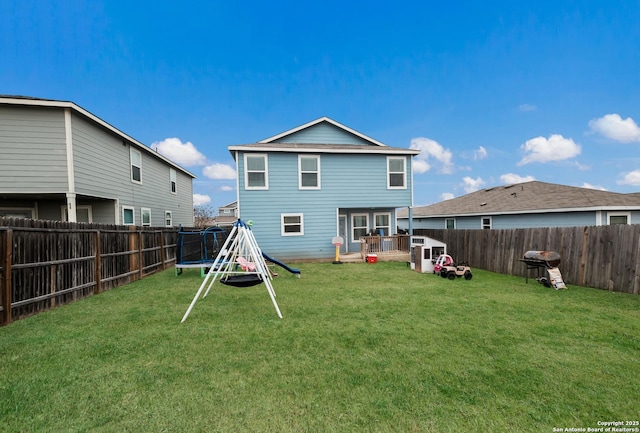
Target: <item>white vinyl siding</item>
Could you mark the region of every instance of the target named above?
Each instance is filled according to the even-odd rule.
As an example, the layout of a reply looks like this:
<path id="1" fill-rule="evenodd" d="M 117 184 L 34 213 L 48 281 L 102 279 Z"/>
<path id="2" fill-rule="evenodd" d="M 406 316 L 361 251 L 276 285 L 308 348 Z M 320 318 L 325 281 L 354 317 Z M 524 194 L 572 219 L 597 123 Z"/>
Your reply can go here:
<path id="1" fill-rule="evenodd" d="M 314 155 L 298 155 L 299 177 L 299 189 L 320 189 L 321 186 L 320 181 L 321 177 L 320 172 L 320 156 Z"/>
<path id="2" fill-rule="evenodd" d="M 304 223 L 303 214 L 299 213 L 293 214 L 281 214 L 281 236 L 299 236 L 304 235 Z"/>
<path id="3" fill-rule="evenodd" d="M 388 177 L 387 185 L 389 189 L 407 189 L 406 176 L 406 158 L 402 157 L 387 157 L 387 179 Z"/>
<path id="4" fill-rule="evenodd" d="M 142 155 L 138 150 L 131 148 L 130 151 L 131 175 L 131 182 L 142 183 Z"/>
<path id="5" fill-rule="evenodd" d="M 264 190 L 268 189 L 268 159 L 267 155 L 260 154 L 245 154 L 245 189 L 250 190 Z"/>

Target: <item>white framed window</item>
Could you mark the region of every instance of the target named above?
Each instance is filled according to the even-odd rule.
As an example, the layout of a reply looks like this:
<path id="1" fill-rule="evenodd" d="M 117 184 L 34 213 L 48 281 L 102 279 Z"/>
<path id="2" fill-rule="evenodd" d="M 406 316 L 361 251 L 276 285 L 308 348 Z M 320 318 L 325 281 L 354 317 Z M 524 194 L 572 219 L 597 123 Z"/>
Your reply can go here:
<path id="1" fill-rule="evenodd" d="M 387 179 L 388 177 L 387 188 L 390 189 L 407 189 L 406 180 L 406 157 L 387 157 Z"/>
<path id="2" fill-rule="evenodd" d="M 352 214 L 352 242 L 359 242 L 360 237 L 366 236 L 368 232 L 369 222 L 369 215 L 365 213 L 363 214 Z"/>
<path id="3" fill-rule="evenodd" d="M 390 224 L 391 218 L 391 213 L 374 213 L 374 228 L 377 234 L 384 236 L 390 236 L 391 222 Z"/>
<path id="4" fill-rule="evenodd" d="M 481 217 L 481 228 L 484 229 L 491 229 L 492 227 L 492 217 L 490 216 L 483 216 L 485 217 Z"/>
<path id="5" fill-rule="evenodd" d="M 299 236 L 304 235 L 304 219 L 302 213 L 293 213 L 291 214 L 281 214 L 281 236 Z"/>
<path id="6" fill-rule="evenodd" d="M 170 227 L 173 226 L 172 213 L 172 211 L 165 210 L 165 225 L 166 227 Z"/>
<path id="7" fill-rule="evenodd" d="M 299 179 L 299 189 L 321 189 L 320 178 L 320 156 L 316 155 L 298 155 Z"/>
<path id="8" fill-rule="evenodd" d="M 142 226 L 151 226 L 151 209 L 147 208 L 141 208 L 141 222 Z"/>
<path id="9" fill-rule="evenodd" d="M 268 158 L 266 154 L 244 154 L 245 176 L 245 190 L 264 190 L 268 189 Z"/>
<path id="10" fill-rule="evenodd" d="M 455 229 L 456 227 L 456 222 L 455 218 L 445 218 L 445 229 Z"/>
<path id="11" fill-rule="evenodd" d="M 9 218 L 21 218 L 34 219 L 36 212 L 35 208 L 17 207 L 0 207 L 0 217 Z"/>
<path id="12" fill-rule="evenodd" d="M 130 148 L 130 153 L 131 175 L 131 182 L 142 183 L 142 177 L 141 173 L 142 171 L 142 159 L 141 152 L 135 149 Z"/>
<path id="13" fill-rule="evenodd" d="M 625 225 L 630 224 L 631 215 L 630 212 L 607 212 L 607 221 L 608 225 L 623 224 Z"/>
<path id="14" fill-rule="evenodd" d="M 170 168 L 170 192 L 173 194 L 177 194 L 177 177 L 176 170 L 172 168 Z"/>
<path id="15" fill-rule="evenodd" d="M 78 205 L 76 209 L 76 222 L 90 223 L 94 221 L 92 221 L 92 205 Z M 61 206 L 62 221 L 68 221 L 68 211 L 67 206 Z"/>
<path id="16" fill-rule="evenodd" d="M 122 206 L 122 219 L 123 225 L 135 225 L 135 217 L 134 208 L 129 206 Z"/>

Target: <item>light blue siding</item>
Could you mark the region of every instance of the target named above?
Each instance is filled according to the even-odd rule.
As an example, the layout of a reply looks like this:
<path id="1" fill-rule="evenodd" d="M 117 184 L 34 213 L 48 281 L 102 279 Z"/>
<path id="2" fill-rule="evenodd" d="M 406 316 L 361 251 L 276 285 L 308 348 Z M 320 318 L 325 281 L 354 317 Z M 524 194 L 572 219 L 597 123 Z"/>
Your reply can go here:
<path id="1" fill-rule="evenodd" d="M 298 190 L 298 155 L 294 153 L 269 153 L 268 161 L 269 190 L 244 190 L 244 159 L 241 153 L 237 157 L 238 168 L 240 216 L 244 221 L 252 220 L 254 224 L 254 234 L 262 249 L 270 255 L 288 258 L 311 258 L 332 257 L 336 250 L 330 242 L 337 233 L 337 210 L 347 215 L 350 227 L 350 213 L 370 212 L 370 229 L 373 225 L 373 213 L 388 212 L 392 213 L 391 224 L 394 231 L 395 208 L 408 206 L 411 202 L 411 184 L 405 189 L 387 189 L 387 155 L 321 154 L 321 190 Z M 302 213 L 304 217 L 304 236 L 281 236 L 281 213 Z M 359 245 L 349 245 L 350 250 L 359 249 Z M 407 171 L 411 166 L 407 156 Z M 407 175 L 407 183 L 411 181 L 411 176 Z"/>
<path id="2" fill-rule="evenodd" d="M 277 142 L 284 143 L 326 144 L 340 144 L 363 145 L 371 145 L 371 143 L 334 125 L 326 122 L 323 122 L 313 126 L 278 139 Z"/>

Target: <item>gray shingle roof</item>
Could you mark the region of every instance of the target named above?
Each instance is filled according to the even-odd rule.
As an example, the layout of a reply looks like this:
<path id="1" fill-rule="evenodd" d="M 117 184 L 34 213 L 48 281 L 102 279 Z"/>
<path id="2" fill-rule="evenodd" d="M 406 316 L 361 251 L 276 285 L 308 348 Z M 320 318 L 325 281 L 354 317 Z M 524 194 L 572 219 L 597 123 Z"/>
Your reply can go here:
<path id="1" fill-rule="evenodd" d="M 542 211 L 553 211 L 587 209 L 610 207 L 622 208 L 629 207 L 640 209 L 640 193 L 625 194 L 535 181 L 487 188 L 456 198 L 425 206 L 418 206 L 413 208 L 413 218 L 423 216 L 449 216 L 479 214 L 485 215 Z M 407 217 L 408 211 L 404 208 L 398 217 Z"/>

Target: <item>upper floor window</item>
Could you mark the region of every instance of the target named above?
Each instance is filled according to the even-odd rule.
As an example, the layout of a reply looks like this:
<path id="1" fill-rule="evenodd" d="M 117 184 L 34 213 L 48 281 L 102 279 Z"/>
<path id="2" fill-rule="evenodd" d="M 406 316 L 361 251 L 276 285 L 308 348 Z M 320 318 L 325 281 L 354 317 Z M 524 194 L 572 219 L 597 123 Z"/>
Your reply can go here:
<path id="1" fill-rule="evenodd" d="M 486 216 L 481 218 L 481 225 L 482 229 L 491 229 L 492 227 L 492 219 L 490 216 Z"/>
<path id="2" fill-rule="evenodd" d="M 389 189 L 406 189 L 406 158 L 402 157 L 388 157 L 387 160 L 388 186 Z"/>
<path id="3" fill-rule="evenodd" d="M 299 155 L 298 159 L 299 171 L 299 189 L 320 189 L 320 157 L 311 155 Z"/>
<path id="4" fill-rule="evenodd" d="M 140 151 L 132 148 L 130 150 L 131 174 L 131 181 L 141 183 L 142 158 Z"/>
<path id="5" fill-rule="evenodd" d="M 630 212 L 610 212 L 607 216 L 609 225 L 622 224 L 630 224 Z"/>
<path id="6" fill-rule="evenodd" d="M 177 177 L 176 170 L 172 168 L 170 168 L 170 189 L 171 193 L 176 194 L 177 192 Z"/>
<path id="7" fill-rule="evenodd" d="M 268 162 L 267 155 L 245 154 L 245 189 L 268 189 Z"/>
<path id="8" fill-rule="evenodd" d="M 299 213 L 294 214 L 281 214 L 281 236 L 289 236 L 304 235 L 303 214 Z"/>

